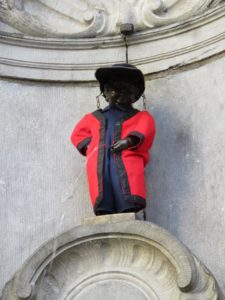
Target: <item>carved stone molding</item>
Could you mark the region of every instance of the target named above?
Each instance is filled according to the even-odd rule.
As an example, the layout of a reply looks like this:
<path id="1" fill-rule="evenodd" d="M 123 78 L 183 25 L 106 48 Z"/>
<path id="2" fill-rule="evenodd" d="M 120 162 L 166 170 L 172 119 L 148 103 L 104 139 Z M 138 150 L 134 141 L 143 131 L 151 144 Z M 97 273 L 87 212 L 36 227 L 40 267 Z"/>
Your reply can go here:
<path id="1" fill-rule="evenodd" d="M 150 0 L 126 0 L 122 1 L 118 0 L 107 1 L 91 0 L 87 0 L 83 1 L 79 0 L 65 0 L 61 1 L 47 0 L 36 0 L 35 2 L 28 0 L 0 0 L 0 20 L 14 28 L 20 32 L 29 36 L 74 38 L 104 36 L 119 34 L 119 25 L 122 23 L 133 23 L 135 27 L 135 31 L 145 30 L 154 27 L 171 24 L 179 22 L 183 22 L 191 17 L 199 14 L 212 7 L 219 4 L 222 0 Z"/>
<path id="2" fill-rule="evenodd" d="M 132 220 L 123 220 L 123 216 L 109 216 L 98 217 L 86 224 L 75 228 L 46 243 L 30 258 L 7 285 L 3 291 L 2 300 L 20 300 L 24 299 L 37 300 L 45 299 L 52 300 L 63 299 L 68 300 L 103 299 L 107 293 L 107 299 L 154 300 L 195 300 L 199 299 L 210 300 L 214 299 L 221 300 L 225 299 L 220 290 L 213 275 L 207 270 L 199 260 L 190 253 L 188 249 L 173 237 L 165 230 L 151 223 Z"/>
<path id="3" fill-rule="evenodd" d="M 0 20 L 14 28 L 20 32 L 30 36 L 47 37 L 55 37 L 72 38 L 114 35 L 119 33 L 119 25 L 122 23 L 133 23 L 135 26 L 135 31 L 145 30 L 152 27 L 166 25 L 178 22 L 183 22 L 189 18 L 203 12 L 211 7 L 223 2 L 222 0 L 154 0 L 141 0 L 137 1 L 129 0 L 120 1 L 120 0 L 105 1 L 93 0 L 77 1 L 69 0 L 57 1 L 51 0 L 37 0 L 33 3 L 29 0 L 0 0 Z"/>
<path id="4" fill-rule="evenodd" d="M 100 66 L 105 66 L 125 61 L 125 51 L 124 42 L 121 36 L 104 37 L 81 39 L 49 39 L 30 37 L 18 37 L 16 34 L 0 34 L 0 76 L 7 77 L 37 80 L 70 81 L 94 81 L 94 70 Z M 136 33 L 128 38 L 129 52 L 129 62 L 137 66 L 142 70 L 144 74 L 148 74 L 182 66 L 197 62 L 222 52 L 225 50 L 225 4 L 214 8 L 181 24 L 176 24 L 155 28 L 148 31 Z"/>

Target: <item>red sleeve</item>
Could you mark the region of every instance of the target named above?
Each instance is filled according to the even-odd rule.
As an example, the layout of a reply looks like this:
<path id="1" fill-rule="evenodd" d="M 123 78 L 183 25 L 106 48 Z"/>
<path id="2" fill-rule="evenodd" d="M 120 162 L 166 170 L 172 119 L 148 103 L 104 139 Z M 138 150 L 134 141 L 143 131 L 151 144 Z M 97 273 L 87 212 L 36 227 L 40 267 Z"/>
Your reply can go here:
<path id="1" fill-rule="evenodd" d="M 140 114 L 136 125 L 134 129 L 130 132 L 129 132 L 128 136 L 134 136 L 139 138 L 139 143 L 133 147 L 131 148 L 136 149 L 140 151 L 148 151 L 151 147 L 152 146 L 155 135 L 155 122 L 152 116 L 146 111 L 144 111 L 139 113 Z"/>
<path id="2" fill-rule="evenodd" d="M 71 137 L 71 141 L 81 154 L 84 155 L 86 154 L 86 149 L 92 138 L 90 128 L 88 122 L 88 115 L 85 115 L 78 123 L 75 127 L 72 133 Z"/>

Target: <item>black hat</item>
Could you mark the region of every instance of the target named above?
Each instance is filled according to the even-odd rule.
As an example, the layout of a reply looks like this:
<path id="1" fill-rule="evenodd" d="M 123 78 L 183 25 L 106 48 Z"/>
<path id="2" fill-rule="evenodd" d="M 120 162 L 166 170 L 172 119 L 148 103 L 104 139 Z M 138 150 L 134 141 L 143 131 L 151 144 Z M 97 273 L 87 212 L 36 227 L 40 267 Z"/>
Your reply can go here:
<path id="1" fill-rule="evenodd" d="M 144 76 L 141 70 L 130 64 L 114 64 L 113 66 L 100 68 L 96 70 L 95 75 L 96 79 L 98 80 L 100 84 L 100 89 L 102 93 L 104 90 L 104 84 L 108 83 L 111 80 L 116 80 L 125 79 L 127 80 L 136 86 L 139 90 L 138 96 L 136 100 L 138 100 L 143 93 L 145 89 L 145 85 Z"/>

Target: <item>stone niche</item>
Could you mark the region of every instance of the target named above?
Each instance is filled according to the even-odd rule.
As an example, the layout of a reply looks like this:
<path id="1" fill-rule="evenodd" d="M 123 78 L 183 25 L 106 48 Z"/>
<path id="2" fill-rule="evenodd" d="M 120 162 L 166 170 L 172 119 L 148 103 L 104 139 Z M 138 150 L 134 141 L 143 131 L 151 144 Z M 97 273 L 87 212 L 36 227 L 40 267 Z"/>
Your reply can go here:
<path id="1" fill-rule="evenodd" d="M 125 62 L 125 44 L 120 32 L 120 23 L 134 23 L 134 34 L 127 37 L 129 62 L 142 70 L 146 79 L 146 96 L 150 99 L 148 107 L 157 122 L 157 135 L 152 151 L 152 165 L 147 170 L 147 184 L 152 195 L 151 203 L 147 210 L 147 218 L 166 228 L 185 244 L 212 269 L 224 293 L 224 268 L 225 230 L 224 183 L 225 179 L 224 158 L 225 139 L 224 130 L 225 111 L 224 102 L 225 0 L 134 0 L 91 1 L 69 0 L 58 1 L 48 0 L 0 0 L 0 75 L 1 117 L 0 192 L 2 208 L 0 214 L 0 236 L 5 246 L 1 247 L 0 276 L 0 290 L 18 269 L 20 270 L 4 290 L 3 299 L 11 300 L 22 299 L 91 299 L 93 294 L 100 299 L 111 287 L 132 299 L 186 299 L 211 300 L 223 298 L 213 277 L 199 261 L 183 246 L 166 232 L 152 224 L 135 221 L 80 226 L 60 236 L 59 234 L 79 224 L 82 217 L 91 214 L 83 162 L 71 146 L 69 136 L 74 125 L 87 111 L 95 109 L 95 95 L 100 92 L 93 75 L 97 67 Z M 24 261 L 44 242 L 55 236 L 59 236 L 46 244 L 20 269 Z"/>
<path id="2" fill-rule="evenodd" d="M 105 299 L 106 295 L 108 300 L 118 299 L 141 300 L 221 300 L 225 299 L 214 277 L 206 268 L 188 249 L 165 230 L 149 222 L 137 221 L 133 213 L 126 214 L 96 217 L 86 220 L 85 224 L 72 229 L 45 243 L 32 257 L 27 260 L 23 266 L 6 286 L 3 292 L 2 300 L 20 300 L 24 299 L 37 300 L 87 300 Z"/>

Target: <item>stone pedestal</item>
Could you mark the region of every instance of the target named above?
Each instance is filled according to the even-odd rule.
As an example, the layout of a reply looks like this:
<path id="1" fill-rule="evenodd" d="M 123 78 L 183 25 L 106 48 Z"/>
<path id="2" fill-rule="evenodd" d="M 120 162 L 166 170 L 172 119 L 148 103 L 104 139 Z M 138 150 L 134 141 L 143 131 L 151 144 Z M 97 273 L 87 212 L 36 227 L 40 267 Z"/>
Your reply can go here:
<path id="1" fill-rule="evenodd" d="M 200 300 L 225 299 L 220 290 L 213 276 L 188 249 L 165 230 L 149 222 L 137 221 L 133 213 L 114 215 L 97 217 L 87 220 L 84 225 L 79 226 L 51 240 L 42 246 L 24 265 L 7 285 L 3 291 L 2 300 L 20 300 L 24 299 L 41 300 L 45 299 L 52 300 L 90 300 L 105 299 L 107 294 L 107 300 L 121 299 L 126 300 Z"/>

